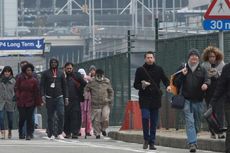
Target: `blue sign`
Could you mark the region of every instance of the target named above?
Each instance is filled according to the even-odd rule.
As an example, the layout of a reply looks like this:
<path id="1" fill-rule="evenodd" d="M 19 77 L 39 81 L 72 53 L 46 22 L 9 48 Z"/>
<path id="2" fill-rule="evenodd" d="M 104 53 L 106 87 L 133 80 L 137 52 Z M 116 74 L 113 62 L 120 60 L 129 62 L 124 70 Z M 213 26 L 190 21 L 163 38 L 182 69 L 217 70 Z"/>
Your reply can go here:
<path id="1" fill-rule="evenodd" d="M 8 51 L 12 50 L 16 51 L 17 50 L 44 50 L 44 46 L 45 46 L 44 42 L 44 38 L 40 39 L 6 39 L 0 40 L 0 51 L 3 50 L 8 50 Z"/>
<path id="2" fill-rule="evenodd" d="M 206 30 L 222 30 L 220 31 L 230 30 L 230 20 L 204 20 L 203 23 L 203 28 Z"/>

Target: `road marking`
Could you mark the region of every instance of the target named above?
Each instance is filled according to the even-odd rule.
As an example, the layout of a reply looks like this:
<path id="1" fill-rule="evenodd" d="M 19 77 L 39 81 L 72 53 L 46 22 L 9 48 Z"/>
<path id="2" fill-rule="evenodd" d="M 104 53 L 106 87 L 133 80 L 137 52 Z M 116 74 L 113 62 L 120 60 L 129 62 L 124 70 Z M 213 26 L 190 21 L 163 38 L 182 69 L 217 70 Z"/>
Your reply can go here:
<path id="1" fill-rule="evenodd" d="M 54 141 L 60 142 L 63 143 L 72 144 L 76 144 L 80 146 L 86 146 L 94 148 L 102 148 L 107 149 L 120 150 L 127 151 L 138 152 L 142 152 L 147 153 L 145 152 L 149 153 L 147 152 L 152 153 L 158 153 L 155 151 L 148 151 L 150 150 L 146 151 L 146 150 L 135 149 L 124 147 L 126 148 L 122 147 L 119 147 L 111 145 L 107 145 L 103 144 L 105 145 L 98 144 L 94 144 L 90 142 L 85 142 L 75 141 L 71 141 L 59 140 L 55 139 Z"/>

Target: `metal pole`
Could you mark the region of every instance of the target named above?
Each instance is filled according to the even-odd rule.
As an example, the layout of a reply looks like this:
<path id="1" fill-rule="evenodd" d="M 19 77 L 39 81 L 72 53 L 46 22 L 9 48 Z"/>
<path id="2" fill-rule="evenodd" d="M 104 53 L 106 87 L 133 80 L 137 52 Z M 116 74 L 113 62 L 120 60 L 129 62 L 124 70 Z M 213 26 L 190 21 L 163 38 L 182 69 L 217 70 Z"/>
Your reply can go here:
<path id="1" fill-rule="evenodd" d="M 3 3 L 4 5 L 4 0 L 0 0 L 0 36 L 3 37 L 4 35 L 4 8 Z"/>
<path id="2" fill-rule="evenodd" d="M 219 31 L 218 35 L 219 39 L 219 46 L 220 50 L 224 53 L 224 32 L 223 31 Z"/>
<path id="3" fill-rule="evenodd" d="M 143 4 L 142 6 L 142 31 L 144 27 L 144 6 Z M 144 0 L 142 0 L 142 2 L 144 5 Z"/>
<path id="4" fill-rule="evenodd" d="M 165 22 L 165 10 L 166 4 L 166 0 L 162 0 L 162 21 Z"/>
<path id="5" fill-rule="evenodd" d="M 155 16 L 154 7 L 154 0 L 152 0 L 152 28 L 154 28 L 154 14 Z"/>
<path id="6" fill-rule="evenodd" d="M 101 16 L 103 13 L 103 0 L 101 0 L 100 6 L 101 4 L 100 8 L 101 6 Z"/>
<path id="7" fill-rule="evenodd" d="M 159 18 L 159 0 L 156 0 L 156 18 Z"/>
<path id="8" fill-rule="evenodd" d="M 131 73 L 130 70 L 131 72 L 131 34 L 130 30 L 128 30 L 127 37 L 128 43 L 128 47 L 127 45 L 128 49 L 128 100 L 131 100 L 131 81 L 130 77 Z"/>
<path id="9" fill-rule="evenodd" d="M 91 4 L 92 0 L 89 0 L 89 32 L 91 36 L 92 32 L 92 2 Z"/>
<path id="10" fill-rule="evenodd" d="M 134 6 L 135 12 L 135 35 L 137 33 L 138 23 L 138 13 L 137 0 L 134 0 L 135 4 L 134 2 L 135 8 Z"/>
<path id="11" fill-rule="evenodd" d="M 68 0 L 68 15 L 72 15 L 72 0 Z"/>
<path id="12" fill-rule="evenodd" d="M 21 25 L 24 26 L 24 0 L 21 0 L 20 6 L 21 8 Z"/>
<path id="13" fill-rule="evenodd" d="M 53 10 L 53 14 L 55 14 L 56 8 L 56 0 L 53 0 L 52 4 Z"/>
<path id="14" fill-rule="evenodd" d="M 159 23 L 158 18 L 155 18 L 155 52 L 159 51 L 158 50 L 158 32 L 159 28 L 158 30 L 159 26 L 158 23 L 159 25 L 158 21 Z"/>
<path id="15" fill-rule="evenodd" d="M 93 38 L 93 59 L 94 59 L 96 55 L 95 48 L 95 9 L 94 0 L 92 0 L 92 24 L 93 36 L 92 40 Z"/>
<path id="16" fill-rule="evenodd" d="M 175 27 L 176 18 L 175 20 L 175 0 L 173 0 L 173 23 Z"/>
<path id="17" fill-rule="evenodd" d="M 119 8 L 118 10 L 119 6 L 119 2 L 120 1 L 116 0 L 116 3 L 117 15 L 119 14 Z"/>

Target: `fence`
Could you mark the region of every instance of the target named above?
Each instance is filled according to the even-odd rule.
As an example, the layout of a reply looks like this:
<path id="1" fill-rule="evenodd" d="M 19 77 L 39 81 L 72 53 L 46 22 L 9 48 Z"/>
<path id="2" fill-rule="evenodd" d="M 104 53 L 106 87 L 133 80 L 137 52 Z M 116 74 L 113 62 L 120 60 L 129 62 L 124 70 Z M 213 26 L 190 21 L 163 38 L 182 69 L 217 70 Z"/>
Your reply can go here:
<path id="1" fill-rule="evenodd" d="M 123 119 L 123 116 L 126 103 L 128 99 L 128 87 L 129 89 L 128 83 L 129 77 L 127 71 L 128 73 L 128 58 L 127 53 L 123 53 L 117 55 L 94 60 L 81 63 L 75 66 L 78 68 L 83 68 L 87 71 L 89 69 L 90 65 L 95 65 L 96 67 L 104 70 L 106 77 L 107 77 L 111 80 L 112 86 L 115 92 L 114 95 L 114 104 L 111 113 L 110 125 L 120 125 Z"/>
<path id="2" fill-rule="evenodd" d="M 137 90 L 132 88 L 133 81 L 136 68 L 140 66 L 144 63 L 143 53 L 131 53 L 130 70 L 129 68 L 128 53 L 122 53 L 116 55 L 93 60 L 80 63 L 74 67 L 77 69 L 82 67 L 87 71 L 91 65 L 95 65 L 97 68 L 101 68 L 105 71 L 105 75 L 111 80 L 112 85 L 115 92 L 114 105 L 111 112 L 110 125 L 121 125 L 123 120 L 126 103 L 129 96 L 134 100 L 138 98 L 137 94 Z M 209 45 L 213 45 L 218 46 L 219 43 L 218 38 L 218 33 L 211 34 L 203 35 L 198 35 L 169 39 L 159 40 L 159 50 L 156 55 L 157 57 L 157 64 L 161 65 L 165 71 L 168 77 L 174 72 L 181 63 L 186 61 L 187 57 L 187 53 L 190 48 L 196 48 L 201 51 Z M 170 95 L 165 93 L 164 92 L 162 99 L 162 104 L 160 120 L 160 126 L 166 128 L 184 128 L 183 118 L 181 112 L 177 112 L 171 109 L 169 103 Z M 226 63 L 230 61 L 230 33 L 226 32 L 224 37 L 225 61 Z M 46 111 L 44 107 L 38 111 L 42 112 L 43 122 L 43 127 L 46 128 Z M 202 128 L 205 129 L 207 128 L 206 124 L 202 124 Z M 15 114 L 15 122 L 17 122 L 17 114 Z M 129 95 L 129 89 L 131 89 L 131 95 Z M 13 124 L 17 126 L 17 123 Z"/>

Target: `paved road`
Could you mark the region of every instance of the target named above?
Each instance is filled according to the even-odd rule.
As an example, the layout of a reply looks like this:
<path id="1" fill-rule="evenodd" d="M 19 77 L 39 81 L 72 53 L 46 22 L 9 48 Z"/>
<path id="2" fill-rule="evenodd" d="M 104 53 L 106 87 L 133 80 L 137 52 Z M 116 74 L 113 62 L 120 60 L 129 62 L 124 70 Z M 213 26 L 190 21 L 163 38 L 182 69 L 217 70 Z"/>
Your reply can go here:
<path id="1" fill-rule="evenodd" d="M 84 139 L 84 137 L 81 137 L 78 139 L 52 140 L 48 140 L 44 133 L 38 132 L 36 132 L 35 137 L 33 140 L 29 141 L 24 140 L 20 140 L 19 141 L 17 137 L 15 137 L 14 136 L 12 140 L 0 140 L 0 153 L 133 153 L 138 152 L 142 153 L 143 152 L 148 153 L 146 152 L 159 153 L 183 153 L 188 152 L 188 150 L 171 148 L 157 146 L 157 151 L 152 151 L 146 150 L 148 151 L 141 149 L 142 145 L 138 144 L 121 142 L 122 141 L 111 140 L 111 139 L 107 137 L 103 137 L 100 139 L 95 139 L 95 137 L 88 137 L 88 139 Z M 212 153 L 214 152 L 206 151 L 200 151 L 199 149 L 198 153 Z"/>

